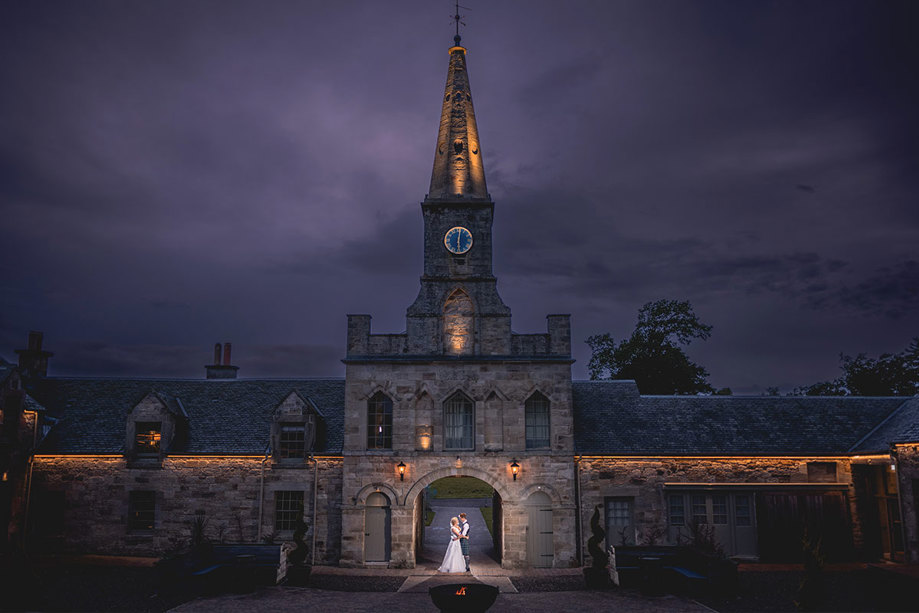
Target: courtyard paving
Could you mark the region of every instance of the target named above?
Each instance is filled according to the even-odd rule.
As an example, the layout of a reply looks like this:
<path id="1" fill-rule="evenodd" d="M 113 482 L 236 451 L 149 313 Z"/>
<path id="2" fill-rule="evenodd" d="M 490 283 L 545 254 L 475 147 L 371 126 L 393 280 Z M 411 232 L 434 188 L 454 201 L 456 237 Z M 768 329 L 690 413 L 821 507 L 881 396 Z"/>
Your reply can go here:
<path id="1" fill-rule="evenodd" d="M 293 612 L 378 613 L 382 611 L 395 612 L 410 611 L 414 613 L 437 612 L 427 593 L 413 592 L 368 592 L 356 593 L 320 590 L 309 588 L 280 588 L 263 589 L 249 595 L 228 595 L 193 600 L 171 610 L 177 613 L 240 613 L 254 611 Z M 583 613 L 587 611 L 614 611 L 618 613 L 687 612 L 712 612 L 709 608 L 693 601 L 673 596 L 665 596 L 652 598 L 625 591 L 580 591 L 576 592 L 501 593 L 490 611 L 497 613 Z"/>

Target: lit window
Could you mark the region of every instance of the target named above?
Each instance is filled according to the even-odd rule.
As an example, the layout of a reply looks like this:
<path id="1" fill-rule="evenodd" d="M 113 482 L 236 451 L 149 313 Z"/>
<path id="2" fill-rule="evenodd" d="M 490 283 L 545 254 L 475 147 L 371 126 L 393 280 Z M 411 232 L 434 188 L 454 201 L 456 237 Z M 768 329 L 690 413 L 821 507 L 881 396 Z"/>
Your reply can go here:
<path id="1" fill-rule="evenodd" d="M 303 515 L 304 509 L 304 495 L 303 491 L 276 491 L 276 498 L 275 527 L 276 531 L 293 531 L 296 527 L 297 519 Z"/>
<path id="2" fill-rule="evenodd" d="M 532 395 L 525 403 L 525 415 L 526 449 L 544 448 L 548 448 L 550 444 L 549 411 L 549 402 L 547 398 L 538 392 Z"/>
<path id="3" fill-rule="evenodd" d="M 160 450 L 162 422 L 137 422 L 135 425 L 135 451 L 139 454 L 158 454 Z"/>
<path id="4" fill-rule="evenodd" d="M 151 491 L 133 491 L 129 493 L 128 524 L 128 529 L 134 531 L 150 531 L 154 529 L 155 523 L 155 492 Z"/>
<path id="5" fill-rule="evenodd" d="M 392 418 L 393 404 L 390 398 L 381 392 L 377 392 L 368 400 L 367 443 L 367 449 L 392 449 Z"/>
<path id="6" fill-rule="evenodd" d="M 305 456 L 306 446 L 305 442 L 306 438 L 306 428 L 304 424 L 294 423 L 282 423 L 280 429 L 278 455 L 281 459 L 288 458 L 302 458 Z"/>
<path id="7" fill-rule="evenodd" d="M 474 409 L 472 401 L 464 395 L 457 392 L 444 403 L 444 415 L 445 449 L 453 450 L 468 449 L 474 449 Z"/>

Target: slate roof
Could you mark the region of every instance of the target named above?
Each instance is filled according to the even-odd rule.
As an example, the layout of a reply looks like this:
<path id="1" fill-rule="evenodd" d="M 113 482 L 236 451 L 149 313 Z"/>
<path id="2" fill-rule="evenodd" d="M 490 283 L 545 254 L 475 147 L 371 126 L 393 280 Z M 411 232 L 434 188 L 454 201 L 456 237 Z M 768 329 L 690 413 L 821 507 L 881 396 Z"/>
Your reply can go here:
<path id="1" fill-rule="evenodd" d="M 316 452 L 340 453 L 342 449 L 344 379 L 194 380 L 83 378 L 45 378 L 38 383 L 29 393 L 48 410 L 49 415 L 59 420 L 39 449 L 39 453 L 123 453 L 126 419 L 131 410 L 151 391 L 164 400 L 169 410 L 178 416 L 184 411 L 188 417 L 188 435 L 182 453 L 201 454 L 263 454 L 268 446 L 272 413 L 293 390 L 312 402 L 322 412 L 322 426 Z"/>
<path id="2" fill-rule="evenodd" d="M 887 451 L 890 440 L 880 442 L 894 430 L 898 435 L 909 436 L 911 426 L 919 436 L 919 399 L 896 397 L 877 398 L 851 397 L 640 396 L 634 381 L 574 381 L 573 394 L 576 452 L 584 454 L 651 455 L 833 455 L 850 453 L 859 442 L 865 439 L 864 451 Z M 905 403 L 911 406 L 896 421 L 892 418 L 887 429 L 877 427 Z"/>
<path id="3" fill-rule="evenodd" d="M 914 442 L 919 442 L 919 397 L 914 397 L 907 400 L 883 422 L 853 447 L 852 451 L 858 453 L 865 453 L 884 452 L 888 451 L 891 443 Z"/>
<path id="4" fill-rule="evenodd" d="M 891 442 L 919 442 L 919 398 L 687 396 L 640 396 L 633 381 L 576 381 L 572 383 L 576 454 L 652 455 L 840 455 L 850 453 L 886 452 Z M 188 414 L 188 436 L 181 453 L 261 455 L 267 449 L 273 411 L 294 390 L 317 407 L 323 421 L 316 452 L 341 454 L 343 441 L 344 379 L 195 380 L 45 378 L 29 393 L 57 422 L 38 451 L 46 453 L 123 453 L 127 414 L 148 394 L 154 392 L 174 415 Z"/>

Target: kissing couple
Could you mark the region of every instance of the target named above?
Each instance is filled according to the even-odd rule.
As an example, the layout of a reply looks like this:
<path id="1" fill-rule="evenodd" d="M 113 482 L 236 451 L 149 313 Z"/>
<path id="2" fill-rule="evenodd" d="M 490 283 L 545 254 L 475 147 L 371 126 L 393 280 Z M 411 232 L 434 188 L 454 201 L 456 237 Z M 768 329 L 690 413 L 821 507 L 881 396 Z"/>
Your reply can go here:
<path id="1" fill-rule="evenodd" d="M 469 535 L 470 527 L 465 513 L 460 513 L 459 518 L 455 517 L 451 518 L 450 539 L 442 564 L 438 569 L 439 572 L 452 573 L 470 572 L 469 562 L 470 558 L 469 551 Z"/>

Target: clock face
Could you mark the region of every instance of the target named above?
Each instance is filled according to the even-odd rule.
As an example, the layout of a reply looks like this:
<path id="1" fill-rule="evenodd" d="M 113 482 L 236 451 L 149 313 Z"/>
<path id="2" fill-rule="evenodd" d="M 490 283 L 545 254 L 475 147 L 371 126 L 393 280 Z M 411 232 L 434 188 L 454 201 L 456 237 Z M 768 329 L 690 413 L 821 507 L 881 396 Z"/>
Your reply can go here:
<path id="1" fill-rule="evenodd" d="M 466 253 L 471 249 L 473 242 L 472 234 L 467 228 L 459 227 L 454 227 L 447 231 L 444 238 L 444 243 L 447 249 L 452 253 L 457 255 Z"/>

